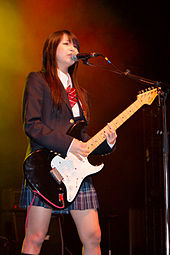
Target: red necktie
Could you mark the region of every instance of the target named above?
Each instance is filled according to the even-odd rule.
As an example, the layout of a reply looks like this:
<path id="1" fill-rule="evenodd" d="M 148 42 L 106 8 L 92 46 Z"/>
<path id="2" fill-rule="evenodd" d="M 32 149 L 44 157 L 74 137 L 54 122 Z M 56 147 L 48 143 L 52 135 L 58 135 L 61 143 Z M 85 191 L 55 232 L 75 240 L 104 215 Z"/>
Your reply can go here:
<path id="1" fill-rule="evenodd" d="M 66 89 L 66 91 L 68 94 L 69 101 L 72 108 L 73 108 L 73 107 L 77 102 L 77 97 L 76 99 L 77 96 L 75 88 L 71 88 L 69 85 Z"/>

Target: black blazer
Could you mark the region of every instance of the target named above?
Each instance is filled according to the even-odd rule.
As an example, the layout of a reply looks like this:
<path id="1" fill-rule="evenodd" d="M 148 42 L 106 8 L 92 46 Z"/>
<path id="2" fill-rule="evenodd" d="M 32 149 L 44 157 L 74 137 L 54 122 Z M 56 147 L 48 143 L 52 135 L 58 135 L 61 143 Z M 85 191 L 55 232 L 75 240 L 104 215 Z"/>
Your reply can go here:
<path id="1" fill-rule="evenodd" d="M 66 91 L 62 86 L 62 111 L 58 110 L 58 108 L 53 105 L 51 94 L 49 87 L 43 77 L 41 73 L 37 72 L 33 72 L 28 75 L 24 92 L 23 101 L 23 119 L 24 129 L 29 141 L 28 146 L 27 154 L 38 149 L 45 148 L 61 153 L 61 155 L 66 156 L 69 147 L 73 139 L 71 136 L 67 135 L 67 132 L 72 125 L 75 121 Z M 112 151 L 105 140 L 92 154 L 103 154 L 108 153 Z M 80 105 L 80 118 L 86 120 L 82 110 Z M 82 140 L 84 141 L 88 140 L 89 136 L 85 133 Z"/>

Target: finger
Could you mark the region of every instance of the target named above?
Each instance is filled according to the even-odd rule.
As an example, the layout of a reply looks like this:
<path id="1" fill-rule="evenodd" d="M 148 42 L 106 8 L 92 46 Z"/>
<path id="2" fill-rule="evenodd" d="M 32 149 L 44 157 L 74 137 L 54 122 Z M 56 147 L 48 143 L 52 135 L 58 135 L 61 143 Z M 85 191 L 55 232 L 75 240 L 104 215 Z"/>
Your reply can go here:
<path id="1" fill-rule="evenodd" d="M 109 123 L 107 123 L 107 126 L 109 130 L 114 130 L 114 127 Z"/>
<path id="2" fill-rule="evenodd" d="M 112 132 L 108 127 L 108 125 L 104 130 L 105 137 L 106 136 L 113 134 L 112 133 Z"/>
<path id="3" fill-rule="evenodd" d="M 107 123 L 108 130 L 114 133 L 116 133 L 116 131 L 114 127 L 109 123 Z"/>
<path id="4" fill-rule="evenodd" d="M 117 137 L 117 135 L 115 129 L 113 127 L 112 131 L 110 128 L 110 131 L 109 129 L 107 133 L 109 137 L 114 137 L 112 138 Z"/>
<path id="5" fill-rule="evenodd" d="M 115 143 L 117 135 L 114 129 L 115 128 L 111 128 L 114 130 L 112 131 L 113 130 L 109 130 L 109 128 L 106 128 L 104 131 L 105 136 L 107 140 L 110 144 Z"/>

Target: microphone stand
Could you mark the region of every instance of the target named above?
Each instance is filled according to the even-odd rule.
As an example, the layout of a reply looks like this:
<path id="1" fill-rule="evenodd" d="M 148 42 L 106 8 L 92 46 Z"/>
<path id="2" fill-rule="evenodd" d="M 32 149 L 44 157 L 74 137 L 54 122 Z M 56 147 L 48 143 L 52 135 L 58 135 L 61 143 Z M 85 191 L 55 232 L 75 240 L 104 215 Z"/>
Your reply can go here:
<path id="1" fill-rule="evenodd" d="M 164 246 L 165 250 L 165 255 L 169 255 L 169 243 L 170 239 L 169 232 L 169 181 L 168 160 L 168 156 L 169 150 L 168 152 L 169 147 L 168 142 L 167 118 L 167 111 L 166 102 L 170 89 L 170 85 L 164 84 L 161 82 L 156 81 L 145 78 L 137 75 L 131 74 L 130 70 L 128 69 L 127 68 L 125 72 L 123 72 L 116 66 L 106 57 L 101 54 L 101 56 L 103 56 L 107 62 L 113 66 L 115 70 L 112 70 L 107 68 L 103 66 L 98 66 L 92 63 L 88 63 L 88 58 L 83 60 L 83 64 L 90 66 L 102 68 L 103 69 L 120 75 L 121 76 L 129 78 L 135 80 L 140 83 L 149 85 L 150 86 L 157 87 L 162 90 L 158 94 L 158 99 L 159 105 L 160 107 L 162 103 L 162 117 L 163 139 L 163 146 L 162 150 L 163 154 L 163 165 L 164 197 L 164 210 L 165 236 L 165 242 Z"/>
<path id="2" fill-rule="evenodd" d="M 125 72 L 120 72 L 120 75 L 122 75 L 128 78 L 133 79 L 143 84 L 147 84 L 147 85 L 161 88 L 161 93 L 158 93 L 158 100 L 160 107 L 162 104 L 162 118 L 163 138 L 163 146 L 162 150 L 163 154 L 163 166 L 164 196 L 164 219 L 165 227 L 165 241 L 164 245 L 166 255 L 169 255 L 169 243 L 170 239 L 169 232 L 169 181 L 168 160 L 168 152 L 169 154 L 168 148 L 169 150 L 168 141 L 167 118 L 167 110 L 166 101 L 170 90 L 170 86 L 162 83 L 162 82 L 155 81 L 139 76 L 130 73 L 130 70 L 126 70 Z M 117 70 L 116 73 L 118 73 Z"/>
<path id="3" fill-rule="evenodd" d="M 163 138 L 163 146 L 162 150 L 163 154 L 163 166 L 164 196 L 164 212 L 165 234 L 164 232 L 165 237 L 165 241 L 164 246 L 166 255 L 169 255 L 169 243 L 170 239 L 169 232 L 169 181 L 168 160 L 168 152 L 169 154 L 168 148 L 169 150 L 168 141 L 167 118 L 167 110 L 166 101 L 170 90 L 170 86 L 162 83 L 162 82 L 155 81 L 139 76 L 130 73 L 130 70 L 126 70 L 125 72 L 121 72 L 120 74 L 131 79 L 133 79 L 143 84 L 147 84 L 147 85 L 161 88 L 161 93 L 158 93 L 158 98 L 159 106 L 163 105 L 162 106 L 162 118 Z"/>

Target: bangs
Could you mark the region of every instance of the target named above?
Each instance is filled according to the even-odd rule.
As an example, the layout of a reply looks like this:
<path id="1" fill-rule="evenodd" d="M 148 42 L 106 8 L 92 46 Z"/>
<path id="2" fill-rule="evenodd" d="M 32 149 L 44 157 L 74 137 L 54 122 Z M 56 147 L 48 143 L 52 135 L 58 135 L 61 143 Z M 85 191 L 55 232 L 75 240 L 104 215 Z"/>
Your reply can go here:
<path id="1" fill-rule="evenodd" d="M 64 29 L 63 34 L 66 34 L 67 35 L 70 42 L 73 42 L 73 44 L 78 50 L 79 51 L 80 51 L 80 47 L 79 42 L 76 36 L 72 33 L 66 30 L 65 31 Z"/>

